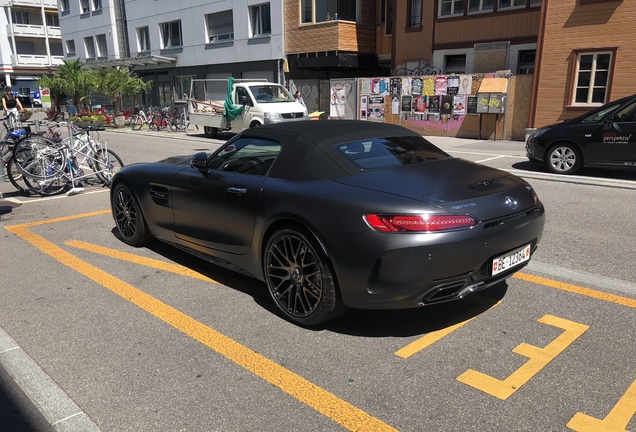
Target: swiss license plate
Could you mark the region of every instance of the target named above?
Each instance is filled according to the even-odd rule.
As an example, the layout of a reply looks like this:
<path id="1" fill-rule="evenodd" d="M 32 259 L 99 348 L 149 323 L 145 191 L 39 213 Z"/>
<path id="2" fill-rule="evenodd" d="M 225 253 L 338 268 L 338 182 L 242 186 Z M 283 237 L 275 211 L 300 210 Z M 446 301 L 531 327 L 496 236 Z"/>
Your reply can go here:
<path id="1" fill-rule="evenodd" d="M 524 262 L 528 261 L 530 258 L 531 246 L 529 244 L 516 250 L 509 254 L 493 259 L 492 264 L 492 275 L 494 276 L 509 269 L 519 265 Z"/>

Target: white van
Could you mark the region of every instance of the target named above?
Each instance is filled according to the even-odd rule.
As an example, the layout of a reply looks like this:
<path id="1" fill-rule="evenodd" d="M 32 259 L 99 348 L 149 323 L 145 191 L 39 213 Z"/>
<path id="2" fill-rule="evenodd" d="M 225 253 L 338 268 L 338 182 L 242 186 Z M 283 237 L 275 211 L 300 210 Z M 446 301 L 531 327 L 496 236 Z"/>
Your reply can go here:
<path id="1" fill-rule="evenodd" d="M 232 101 L 234 106 L 242 110 L 238 117 L 231 119 L 224 115 L 224 103 L 227 92 L 228 80 L 220 79 L 196 79 L 192 81 L 191 92 L 188 105 L 189 109 L 189 126 L 201 126 L 208 137 L 216 137 L 220 131 L 228 131 L 236 133 L 251 127 L 288 121 L 297 121 L 310 120 L 306 107 L 296 101 L 292 94 L 280 84 L 267 82 L 266 80 L 235 80 L 232 91 Z"/>

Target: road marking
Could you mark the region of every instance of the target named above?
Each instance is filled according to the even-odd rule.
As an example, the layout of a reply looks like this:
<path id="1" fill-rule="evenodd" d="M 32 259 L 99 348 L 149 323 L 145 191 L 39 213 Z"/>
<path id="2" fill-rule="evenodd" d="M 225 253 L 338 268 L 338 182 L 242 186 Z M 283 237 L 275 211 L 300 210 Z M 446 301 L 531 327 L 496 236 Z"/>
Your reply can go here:
<path id="1" fill-rule="evenodd" d="M 541 277 L 518 272 L 512 277 L 529 282 L 542 285 L 585 296 L 614 303 L 625 306 L 636 308 L 636 299 L 632 299 L 583 287 L 578 286 Z"/>
<path id="2" fill-rule="evenodd" d="M 600 431 L 609 432 L 625 432 L 631 419 L 636 413 L 636 381 L 634 381 L 619 401 L 605 418 L 601 420 L 579 412 L 568 422 L 567 427 L 578 432 L 596 432 Z"/>
<path id="3" fill-rule="evenodd" d="M 125 252 L 119 251 L 89 243 L 77 240 L 71 240 L 63 243 L 69 246 L 117 259 L 169 272 L 212 283 L 219 284 L 219 282 L 181 265 L 170 263 Z"/>
<path id="4" fill-rule="evenodd" d="M 433 344 L 449 334 L 460 328 L 480 315 L 470 317 L 468 313 L 459 318 L 460 322 L 454 325 L 435 331 L 429 333 L 395 352 L 395 355 L 406 359 Z M 490 307 L 485 311 L 483 313 L 503 303 L 500 301 Z M 484 304 L 485 299 L 483 299 L 477 303 Z M 477 300 L 477 298 L 471 298 L 471 300 Z M 476 295 L 472 297 L 478 297 Z"/>
<path id="5" fill-rule="evenodd" d="M 17 235 L 60 262 L 99 284 L 184 333 L 273 385 L 349 430 L 396 431 L 394 428 L 296 374 L 248 348 L 197 321 L 187 315 L 104 271 L 80 259 L 35 233 L 26 228 L 33 226 L 107 213 L 103 211 L 68 217 L 5 227 L 9 231 Z"/>
<path id="6" fill-rule="evenodd" d="M 474 161 L 478 163 L 483 163 L 489 161 L 495 160 L 503 158 L 505 158 L 508 156 L 496 156 L 492 157 L 480 160 Z"/>
<path id="7" fill-rule="evenodd" d="M 504 380 L 497 379 L 483 373 L 471 369 L 459 376 L 457 380 L 500 399 L 505 400 L 525 384 L 551 361 L 584 333 L 590 327 L 585 325 L 550 315 L 544 315 L 538 322 L 563 329 L 565 331 L 543 349 L 529 344 L 523 343 L 513 349 L 514 353 L 528 357 L 528 361 Z"/>

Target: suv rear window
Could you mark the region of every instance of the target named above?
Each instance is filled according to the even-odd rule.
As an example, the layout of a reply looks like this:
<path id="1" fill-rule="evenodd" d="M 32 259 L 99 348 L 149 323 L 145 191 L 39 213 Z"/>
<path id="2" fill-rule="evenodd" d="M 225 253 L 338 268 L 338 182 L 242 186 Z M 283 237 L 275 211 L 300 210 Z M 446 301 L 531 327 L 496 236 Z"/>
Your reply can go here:
<path id="1" fill-rule="evenodd" d="M 420 163 L 452 157 L 422 137 L 412 136 L 404 137 L 388 137 L 363 140 L 337 145 L 334 149 L 354 166 L 359 169 L 366 170 L 377 169 Z"/>

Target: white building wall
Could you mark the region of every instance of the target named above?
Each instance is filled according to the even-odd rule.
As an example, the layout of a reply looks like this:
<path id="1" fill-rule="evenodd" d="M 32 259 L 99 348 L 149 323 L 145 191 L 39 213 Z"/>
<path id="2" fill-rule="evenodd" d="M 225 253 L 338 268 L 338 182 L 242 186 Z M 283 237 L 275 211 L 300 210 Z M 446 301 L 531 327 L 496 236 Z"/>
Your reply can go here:
<path id="1" fill-rule="evenodd" d="M 106 36 L 107 46 L 107 56 L 100 55 L 101 58 L 107 58 L 111 60 L 120 58 L 119 45 L 117 41 L 118 33 L 116 29 L 115 12 L 112 4 L 114 0 L 101 0 L 102 8 L 97 10 L 94 9 L 94 1 L 88 0 L 90 11 L 86 13 L 82 13 L 80 9 L 81 4 L 80 0 L 69 0 L 70 10 L 60 12 L 59 17 L 62 33 L 63 47 L 66 58 L 80 58 L 85 61 L 88 57 L 85 45 L 85 38 L 92 37 L 97 48 L 97 36 L 102 34 Z M 75 56 L 68 56 L 67 49 L 67 40 L 74 40 L 75 46 Z M 58 6 L 59 10 L 61 10 L 61 6 Z"/>

